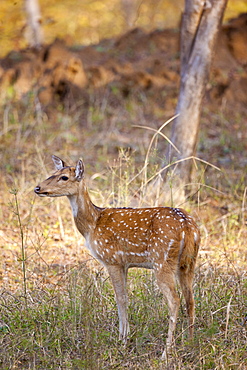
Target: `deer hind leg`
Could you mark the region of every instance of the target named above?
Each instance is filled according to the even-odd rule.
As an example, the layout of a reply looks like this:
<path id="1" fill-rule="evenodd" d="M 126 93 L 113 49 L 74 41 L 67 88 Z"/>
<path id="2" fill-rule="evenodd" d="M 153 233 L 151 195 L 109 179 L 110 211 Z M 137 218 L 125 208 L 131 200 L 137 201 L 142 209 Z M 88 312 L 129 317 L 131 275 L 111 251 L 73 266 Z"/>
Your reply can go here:
<path id="1" fill-rule="evenodd" d="M 106 266 L 112 282 L 115 294 L 116 301 L 118 309 L 119 323 L 119 339 L 126 343 L 129 332 L 129 328 L 127 311 L 127 307 L 128 301 L 126 285 L 127 285 L 127 271 L 124 267 L 115 265 L 109 265 L 111 266 Z"/>
<path id="2" fill-rule="evenodd" d="M 174 272 L 167 266 L 164 267 L 156 271 L 155 270 L 155 274 L 157 279 L 157 283 L 159 287 L 167 301 L 168 305 L 169 315 L 169 326 L 167 339 L 166 344 L 166 349 L 163 354 L 162 358 L 166 357 L 166 353 L 169 353 L 173 343 L 178 313 L 180 302 L 179 296 L 176 291 L 175 276 Z"/>
<path id="3" fill-rule="evenodd" d="M 189 322 L 189 338 L 193 340 L 194 328 L 194 315 L 195 317 L 194 310 L 194 304 L 193 289 L 193 285 L 194 269 L 190 269 L 190 270 L 180 268 L 179 273 L 178 275 L 180 284 L 185 300 L 186 304 L 186 308 Z"/>

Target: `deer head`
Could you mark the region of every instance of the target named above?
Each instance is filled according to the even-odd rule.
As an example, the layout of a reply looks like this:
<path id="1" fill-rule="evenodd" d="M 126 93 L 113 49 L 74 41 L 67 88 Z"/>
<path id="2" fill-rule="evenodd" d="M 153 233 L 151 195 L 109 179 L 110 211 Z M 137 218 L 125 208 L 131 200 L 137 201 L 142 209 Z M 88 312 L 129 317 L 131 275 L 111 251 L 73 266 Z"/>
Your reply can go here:
<path id="1" fill-rule="evenodd" d="M 84 165 L 82 159 L 79 159 L 75 167 L 67 165 L 64 161 L 53 154 L 52 159 L 55 165 L 57 171 L 51 176 L 42 182 L 37 186 L 36 186 L 34 190 L 36 194 L 42 197 L 46 196 L 51 197 L 70 196 L 78 194 L 78 189 L 79 183 L 83 180 L 84 174 Z"/>

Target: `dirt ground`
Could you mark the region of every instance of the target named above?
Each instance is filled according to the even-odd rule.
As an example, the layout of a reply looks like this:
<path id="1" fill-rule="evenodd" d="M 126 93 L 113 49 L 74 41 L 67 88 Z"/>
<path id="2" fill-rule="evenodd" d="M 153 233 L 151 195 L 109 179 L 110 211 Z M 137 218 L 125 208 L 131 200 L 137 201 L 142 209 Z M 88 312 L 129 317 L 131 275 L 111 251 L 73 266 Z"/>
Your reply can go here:
<path id="1" fill-rule="evenodd" d="M 54 107 L 61 102 L 65 103 L 67 107 L 73 107 L 81 100 L 87 108 L 89 97 L 89 91 L 94 90 L 99 91 L 107 86 L 111 91 L 117 90 L 121 92 L 123 99 L 135 90 L 148 92 L 150 102 L 167 111 L 172 111 L 179 84 L 179 32 L 172 30 L 157 30 L 149 33 L 137 28 L 115 39 L 102 40 L 98 45 L 87 46 L 77 45 L 72 48 L 67 47 L 62 40 L 56 40 L 53 44 L 44 46 L 38 51 L 28 49 L 12 52 L 0 61 L 0 83 L 2 97 L 12 85 L 17 98 L 21 98 L 32 91 L 36 93 L 39 101 L 52 118 L 55 114 Z M 242 14 L 237 18 L 230 21 L 227 25 L 222 27 L 217 45 L 209 83 L 207 87 L 206 100 L 210 107 L 225 105 L 229 108 L 237 106 L 247 108 L 247 14 Z M 166 90 L 166 100 L 161 92 Z"/>

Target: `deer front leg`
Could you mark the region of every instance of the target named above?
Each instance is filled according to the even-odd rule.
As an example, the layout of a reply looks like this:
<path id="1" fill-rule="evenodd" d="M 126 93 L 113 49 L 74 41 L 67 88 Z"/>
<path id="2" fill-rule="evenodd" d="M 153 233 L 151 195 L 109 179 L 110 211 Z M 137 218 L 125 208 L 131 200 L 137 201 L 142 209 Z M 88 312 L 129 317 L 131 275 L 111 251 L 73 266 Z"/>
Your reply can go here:
<path id="1" fill-rule="evenodd" d="M 128 321 L 127 308 L 128 300 L 126 287 L 127 279 L 127 270 L 123 266 L 113 265 L 109 265 L 111 266 L 106 266 L 112 282 L 115 293 L 115 296 L 118 309 L 119 323 L 119 339 L 126 343 L 129 332 L 129 326 Z"/>

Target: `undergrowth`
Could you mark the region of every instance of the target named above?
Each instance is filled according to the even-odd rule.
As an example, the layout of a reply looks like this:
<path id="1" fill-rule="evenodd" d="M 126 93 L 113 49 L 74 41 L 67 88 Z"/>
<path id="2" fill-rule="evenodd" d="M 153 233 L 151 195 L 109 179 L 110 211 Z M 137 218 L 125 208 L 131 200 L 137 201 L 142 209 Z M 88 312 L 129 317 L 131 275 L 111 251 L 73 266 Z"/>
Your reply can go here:
<path id="1" fill-rule="evenodd" d="M 167 367 L 161 359 L 168 327 L 167 308 L 151 271 L 131 268 L 128 279 L 130 336 L 127 346 L 118 341 L 118 319 L 113 290 L 106 272 L 89 254 L 83 246 L 84 241 L 75 228 L 69 207 L 66 199 L 38 199 L 33 193 L 33 188 L 51 172 L 50 154 L 58 154 L 70 162 L 84 156 L 87 180 L 94 203 L 100 206 L 130 206 L 155 205 L 159 198 L 150 196 L 148 185 L 160 168 L 165 138 L 155 129 L 140 129 L 141 134 L 135 139 L 131 132 L 138 129 L 126 125 L 130 117 L 132 122 L 139 122 L 137 105 L 132 109 L 124 109 L 124 114 L 107 111 L 107 101 L 100 111 L 100 126 L 97 122 L 100 104 L 96 110 L 92 106 L 89 111 L 90 125 L 83 130 L 73 116 L 63 111 L 57 113 L 58 120 L 52 126 L 32 96 L 25 102 L 4 104 L 4 123 L 0 138 L 3 176 L 0 188 L 2 206 L 0 212 L 2 226 L 0 232 L 1 269 L 0 312 L 0 369 L 7 369 L 178 369 L 246 369 L 247 338 L 246 219 L 246 185 L 243 175 L 238 182 L 231 180 L 236 175 L 224 169 L 219 171 L 209 164 L 207 156 L 203 162 L 197 162 L 194 179 L 192 196 L 182 205 L 195 217 L 201 228 L 202 238 L 195 278 L 196 321 L 194 343 L 187 340 L 187 322 L 184 301 L 181 305 L 176 333 L 176 345 L 173 349 Z M 131 145 L 129 149 L 123 145 L 127 137 Z M 144 118 L 143 126 L 148 127 L 148 123 Z M 168 188 L 173 193 L 172 182 Z"/>
<path id="2" fill-rule="evenodd" d="M 63 279 L 63 288 L 58 290 L 40 289 L 33 290 L 28 295 L 26 308 L 23 296 L 19 294 L 12 294 L 6 291 L 1 293 L 1 368 L 6 369 L 14 368 L 51 369 L 112 369 L 116 368 L 155 369 L 163 368 L 164 364 L 160 360 L 168 327 L 166 306 L 150 272 L 142 272 L 132 271 L 129 275 L 130 304 L 129 308 L 131 332 L 129 343 L 125 347 L 118 339 L 118 320 L 113 291 L 106 274 L 102 271 L 92 272 L 85 264 L 78 267 Z M 198 272 L 195 283 L 196 313 L 196 334 L 194 343 L 187 342 L 186 328 L 187 324 L 184 305 L 181 306 L 177 331 L 177 343 L 171 355 L 170 366 L 175 369 L 244 369 L 246 362 L 247 339 L 246 328 L 246 305 L 247 283 L 243 276 L 220 271 L 216 268 L 209 267 Z"/>

